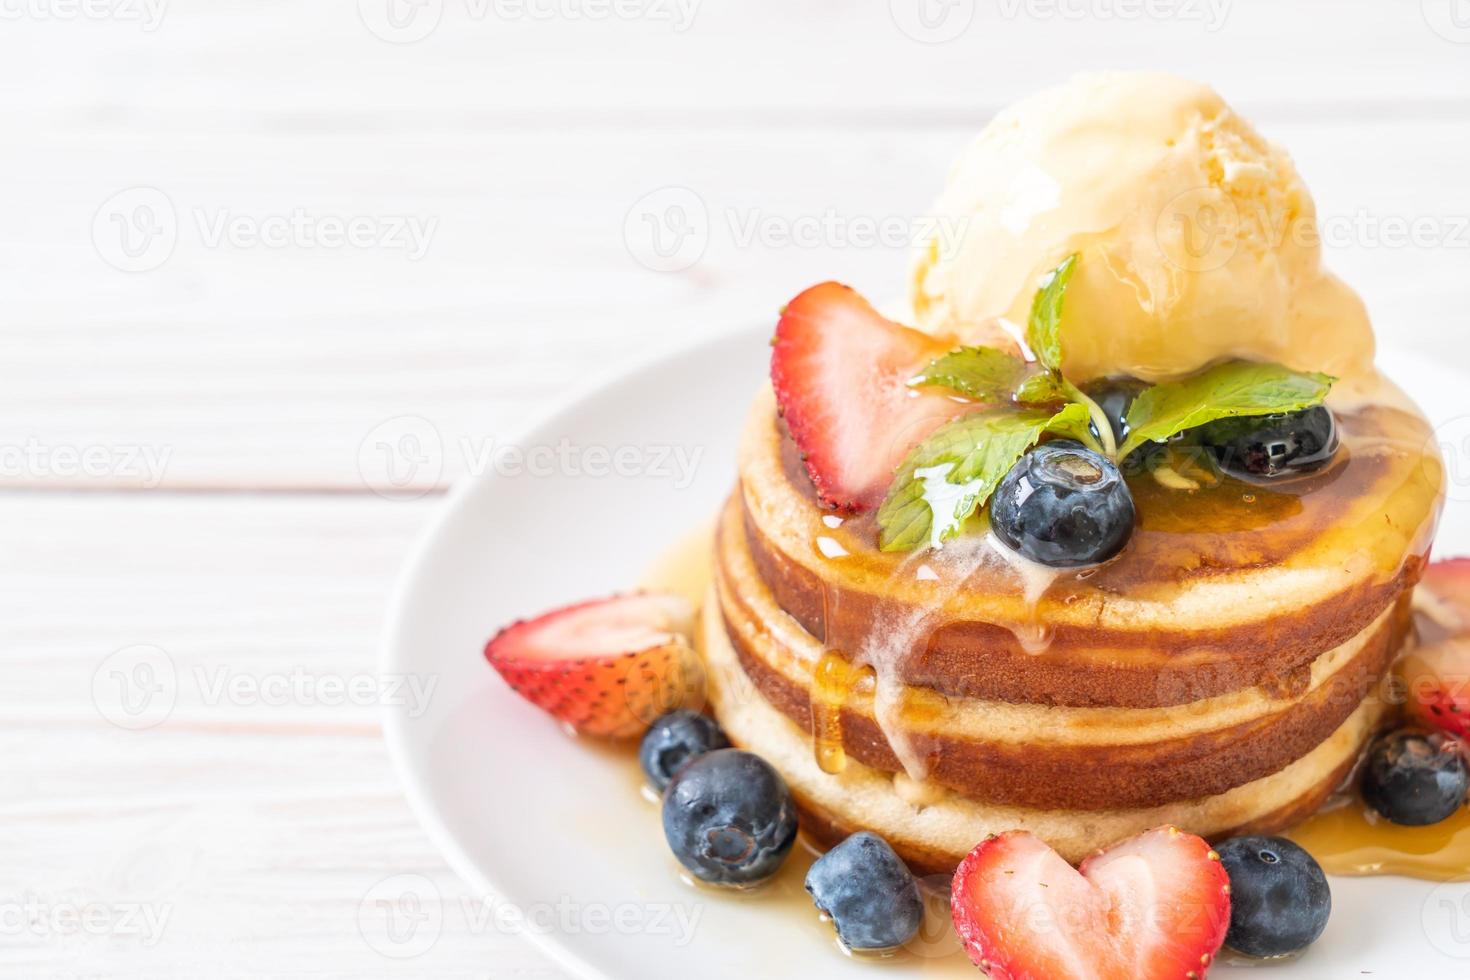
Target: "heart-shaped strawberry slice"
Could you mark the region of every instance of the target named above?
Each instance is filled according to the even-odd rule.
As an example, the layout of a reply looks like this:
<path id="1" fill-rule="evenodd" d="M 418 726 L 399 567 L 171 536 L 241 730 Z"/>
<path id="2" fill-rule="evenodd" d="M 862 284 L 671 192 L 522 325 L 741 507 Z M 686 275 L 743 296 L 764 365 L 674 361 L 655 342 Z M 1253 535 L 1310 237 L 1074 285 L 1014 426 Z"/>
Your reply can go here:
<path id="1" fill-rule="evenodd" d="M 1074 869 L 1042 840 L 1025 831 L 1010 832 L 984 840 L 962 861 L 953 880 L 952 911 L 956 929 L 971 959 L 994 980 L 1184 980 L 1204 977 L 1229 927 L 1229 879 L 1216 853 L 1199 837 L 1163 826 L 1098 853 Z"/>

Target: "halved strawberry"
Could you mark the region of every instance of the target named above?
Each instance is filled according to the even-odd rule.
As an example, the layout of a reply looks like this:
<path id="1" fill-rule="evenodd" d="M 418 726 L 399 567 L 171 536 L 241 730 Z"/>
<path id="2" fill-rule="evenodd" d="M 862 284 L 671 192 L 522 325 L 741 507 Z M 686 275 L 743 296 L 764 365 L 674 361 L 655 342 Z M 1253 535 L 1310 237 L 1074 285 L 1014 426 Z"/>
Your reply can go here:
<path id="1" fill-rule="evenodd" d="M 1460 738 L 1470 738 L 1470 558 L 1455 558 L 1429 564 L 1414 594 L 1414 606 L 1422 645 L 1410 651 L 1395 667 L 1395 680 L 1404 702 L 1405 713 L 1412 721 L 1445 731 Z"/>
<path id="2" fill-rule="evenodd" d="M 885 319 L 852 288 L 831 281 L 807 289 L 786 305 L 775 332 L 770 374 L 782 414 L 821 499 L 827 505 L 849 511 L 867 510 L 881 503 L 896 468 L 907 453 L 937 427 L 964 411 L 965 405 L 950 394 L 935 389 L 915 390 L 906 384 L 936 358 L 956 348 L 958 342 L 936 338 Z"/>
<path id="3" fill-rule="evenodd" d="M 618 738 L 638 736 L 657 717 L 688 702 L 701 677 L 689 640 L 693 627 L 693 607 L 686 598 L 670 594 L 642 593 L 585 602 L 549 612 L 530 620 L 518 622 L 500 631 L 485 647 L 485 656 L 493 668 L 524 698 L 584 734 Z"/>
<path id="4" fill-rule="evenodd" d="M 1395 674 L 1402 686 L 1406 714 L 1411 720 L 1444 731 L 1460 738 L 1470 740 L 1470 635 L 1446 639 L 1414 649 L 1395 666 Z"/>
<path id="5" fill-rule="evenodd" d="M 1223 942 L 1229 925 L 1229 880 L 1218 856 L 1203 839 L 1163 826 L 1093 855 L 1075 870 L 1042 840 L 1022 830 L 991 837 L 976 847 L 958 867 L 952 887 L 952 912 L 957 932 L 972 960 L 994 980 L 1180 980 L 1203 977 Z"/>
<path id="6" fill-rule="evenodd" d="M 1426 569 L 1414 596 L 1416 612 L 1431 621 L 1437 632 L 1443 635 L 1454 635 L 1470 633 L 1470 558 L 1453 558 L 1432 563 Z"/>

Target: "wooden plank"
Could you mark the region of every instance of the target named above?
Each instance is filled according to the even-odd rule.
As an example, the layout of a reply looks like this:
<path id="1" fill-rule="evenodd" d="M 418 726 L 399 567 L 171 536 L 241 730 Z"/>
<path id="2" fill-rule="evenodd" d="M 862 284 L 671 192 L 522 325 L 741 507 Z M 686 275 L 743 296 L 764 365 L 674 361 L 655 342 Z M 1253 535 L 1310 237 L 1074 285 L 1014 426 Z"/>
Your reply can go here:
<path id="1" fill-rule="evenodd" d="M 778 0 L 640 0 L 615 7 L 632 15 L 594 17 L 581 12 L 612 7 L 555 0 L 439 0 L 396 7 L 404 28 L 388 27 L 389 0 L 263 7 L 259 3 L 168 4 L 153 30 L 139 18 L 62 21 L 57 15 L 8 18 L 0 58 L 28 83 L 26 100 L 11 100 L 0 117 L 130 131 L 149 122 L 197 132 L 279 128 L 380 130 L 385 125 L 416 131 L 484 125 L 621 127 L 628 124 L 708 125 L 724 118 L 911 122 L 972 118 L 1076 70 L 1148 66 L 1209 78 L 1250 110 L 1313 116 L 1325 106 L 1353 110 L 1366 105 L 1389 117 L 1411 103 L 1420 110 L 1464 112 L 1467 97 L 1466 34 L 1445 17 L 1449 4 L 1383 3 L 1372 0 L 999 0 L 925 5 L 918 0 L 857 0 L 825 4 L 794 4 Z M 160 3 L 152 1 L 108 8 L 134 12 Z"/>
<path id="2" fill-rule="evenodd" d="M 214 135 L 142 130 L 127 137 L 79 135 L 12 141 L 2 150 L 8 169 L 32 175 L 26 183 L 0 184 L 9 233 L 0 248 L 5 274 L 28 288 L 11 292 L 0 338 L 0 484 L 78 487 L 222 487 L 363 489 L 360 462 L 374 467 L 380 425 L 407 416 L 428 419 L 445 447 L 442 465 L 421 467 L 411 487 L 439 487 L 471 468 L 476 448 L 507 438 L 529 419 L 607 370 L 733 325 L 769 322 L 781 302 L 812 281 L 843 278 L 880 300 L 901 295 L 907 260 L 904 238 L 861 240 L 852 229 L 894 221 L 900 233 L 927 208 L 955 151 L 972 135 L 968 125 L 919 130 L 878 127 L 816 132 L 769 128 L 700 134 L 580 132 L 441 133 L 397 144 L 354 133 Z M 1386 341 L 1452 357 L 1467 357 L 1456 340 L 1470 243 L 1470 149 L 1459 123 L 1408 119 L 1379 123 L 1367 148 L 1361 125 L 1296 121 L 1268 129 L 1295 152 L 1329 223 L 1348 237 L 1329 260 L 1365 293 Z M 438 223 L 427 254 L 417 262 L 392 249 L 210 244 L 202 228 L 224 216 L 255 222 L 300 211 L 318 217 L 415 215 Z M 168 191 L 179 239 L 169 260 L 149 271 L 123 272 L 103 261 L 90 232 L 97 207 L 120 190 L 139 184 Z M 689 268 L 657 272 L 634 259 L 648 241 L 636 209 L 650 192 L 671 185 L 689 188 L 710 219 L 706 248 Z M 1429 219 L 1440 239 L 1418 246 L 1384 241 L 1382 226 Z M 770 236 L 815 227 L 816 240 L 803 243 Z M 91 453 L 94 473 L 82 472 L 79 457 Z"/>
<path id="3" fill-rule="evenodd" d="M 336 497 L 10 494 L 0 498 L 0 613 L 7 625 L 0 647 L 6 682 L 0 709 L 0 820 L 0 909 L 8 914 L 0 938 L 0 972 L 18 976 L 481 976 L 491 964 L 500 975 L 561 976 L 514 932 L 497 928 L 442 862 L 408 810 L 379 736 L 376 704 L 324 696 L 327 681 L 371 677 L 386 591 L 409 541 L 433 504 Z M 95 694 L 94 677 L 112 652 L 140 643 L 166 650 L 179 675 L 177 704 L 155 727 L 133 730 L 110 723 L 116 704 Z M 421 955 L 388 939 L 386 911 L 372 900 L 421 887 L 426 880 L 440 912 L 435 942 Z M 252 679 L 267 694 L 274 678 L 315 680 L 282 700 L 256 696 L 248 686 L 211 702 L 197 676 Z M 98 924 L 84 928 L 73 918 L 86 908 Z"/>

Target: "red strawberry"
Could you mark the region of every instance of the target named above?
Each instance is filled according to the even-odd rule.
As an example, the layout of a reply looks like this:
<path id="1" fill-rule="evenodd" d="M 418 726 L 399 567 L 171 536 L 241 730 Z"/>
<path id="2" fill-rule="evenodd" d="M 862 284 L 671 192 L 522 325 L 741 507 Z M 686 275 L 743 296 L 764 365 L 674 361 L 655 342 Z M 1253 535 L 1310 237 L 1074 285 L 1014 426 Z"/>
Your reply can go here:
<path id="1" fill-rule="evenodd" d="M 491 639 L 484 650 L 488 662 L 522 697 L 586 735 L 620 738 L 637 736 L 658 716 L 687 702 L 700 675 L 689 639 L 693 626 L 693 608 L 686 598 L 667 594 L 643 593 L 584 602 L 510 625 Z"/>
<path id="2" fill-rule="evenodd" d="M 1421 646 L 1409 653 L 1394 669 L 1404 692 L 1406 712 L 1411 719 L 1432 728 L 1440 729 L 1459 738 L 1470 740 L 1470 637 L 1460 636 Z"/>
<path id="3" fill-rule="evenodd" d="M 1430 620 L 1437 633 L 1453 635 L 1470 633 L 1470 558 L 1457 558 L 1435 562 L 1427 567 L 1415 595 L 1415 605 L 1418 612 Z"/>
<path id="4" fill-rule="evenodd" d="M 934 359 L 959 346 L 884 319 L 853 289 L 831 281 L 806 289 L 787 305 L 776 328 L 770 374 L 781 411 L 823 503 L 852 512 L 871 508 L 881 503 L 894 472 L 906 453 L 937 427 L 962 412 L 965 406 L 952 395 L 934 389 L 916 390 L 906 384 Z"/>
<path id="5" fill-rule="evenodd" d="M 987 838 L 958 867 L 952 888 L 952 911 L 956 929 L 972 960 L 994 980 L 1180 980 L 1203 977 L 1227 934 L 1230 906 L 1228 877 L 1218 857 L 1203 839 L 1163 826 L 1095 854 L 1075 870 L 1039 838 L 1021 830 Z"/>
<path id="6" fill-rule="evenodd" d="M 1470 558 L 1457 558 L 1432 563 L 1425 571 L 1414 597 L 1422 646 L 1414 649 L 1395 666 L 1395 676 L 1404 697 L 1406 715 L 1412 720 L 1462 738 L 1470 738 Z"/>

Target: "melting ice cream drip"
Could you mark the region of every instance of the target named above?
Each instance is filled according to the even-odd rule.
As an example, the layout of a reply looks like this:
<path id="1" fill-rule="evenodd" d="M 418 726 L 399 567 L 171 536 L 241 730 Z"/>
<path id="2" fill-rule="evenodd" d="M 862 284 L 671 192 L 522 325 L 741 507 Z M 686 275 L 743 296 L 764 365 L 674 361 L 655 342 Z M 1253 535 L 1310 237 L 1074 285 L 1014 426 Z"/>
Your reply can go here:
<path id="1" fill-rule="evenodd" d="M 1026 610 L 1025 619 L 1007 625 L 1023 649 L 1030 654 L 1042 654 L 1050 645 L 1053 633 L 1052 628 L 1041 622 L 1038 612 L 1040 601 L 1064 571 L 1042 565 L 1027 558 L 1010 549 L 991 532 L 985 536 L 986 545 L 1002 562 L 1008 566 L 1019 581 Z"/>
<path id="2" fill-rule="evenodd" d="M 934 584 L 928 601 L 920 608 L 890 616 L 882 616 L 869 623 L 860 644 L 851 653 L 854 667 L 869 668 L 874 672 L 874 713 L 876 722 L 910 779 L 921 782 L 928 777 L 931 761 L 914 744 L 903 723 L 905 692 L 903 665 L 944 622 L 946 605 L 962 590 L 973 574 L 994 558 L 982 539 L 959 539 L 948 542 L 943 551 L 917 554 L 901 563 L 895 574 Z"/>

